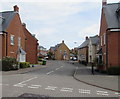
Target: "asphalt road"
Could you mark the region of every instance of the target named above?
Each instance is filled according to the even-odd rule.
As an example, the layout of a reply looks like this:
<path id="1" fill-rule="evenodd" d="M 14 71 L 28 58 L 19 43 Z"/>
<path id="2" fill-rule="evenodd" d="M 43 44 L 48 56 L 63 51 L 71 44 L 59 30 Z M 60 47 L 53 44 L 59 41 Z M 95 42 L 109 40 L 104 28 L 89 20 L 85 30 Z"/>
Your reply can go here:
<path id="1" fill-rule="evenodd" d="M 75 65 L 67 63 L 66 61 L 48 61 L 46 67 L 44 68 L 39 69 L 35 71 L 29 72 L 24 74 L 8 75 L 3 75 L 2 78 L 3 78 L 1 83 L 0 86 L 1 88 L 2 86 L 2 97 L 17 97 L 23 95 L 21 94 L 30 93 L 35 94 L 42 95 L 50 97 L 118 97 L 117 93 L 99 88 L 88 85 L 85 84 L 75 80 L 72 76 L 76 67 Z"/>

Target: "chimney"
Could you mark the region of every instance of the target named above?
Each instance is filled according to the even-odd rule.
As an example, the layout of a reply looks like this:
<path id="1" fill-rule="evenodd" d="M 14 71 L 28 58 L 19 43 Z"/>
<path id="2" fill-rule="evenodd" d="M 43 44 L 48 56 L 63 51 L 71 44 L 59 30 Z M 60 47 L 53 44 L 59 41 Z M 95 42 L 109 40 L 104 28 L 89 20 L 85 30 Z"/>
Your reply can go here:
<path id="1" fill-rule="evenodd" d="M 62 40 L 62 43 L 64 43 L 64 40 Z"/>
<path id="2" fill-rule="evenodd" d="M 26 24 L 24 23 L 21 24 L 26 28 Z"/>
<path id="3" fill-rule="evenodd" d="M 107 4 L 107 0 L 102 0 L 102 6 L 105 6 Z"/>
<path id="4" fill-rule="evenodd" d="M 85 39 L 88 40 L 88 36 L 87 35 Z"/>
<path id="5" fill-rule="evenodd" d="M 14 11 L 17 12 L 19 12 L 19 8 L 16 4 L 14 7 Z"/>

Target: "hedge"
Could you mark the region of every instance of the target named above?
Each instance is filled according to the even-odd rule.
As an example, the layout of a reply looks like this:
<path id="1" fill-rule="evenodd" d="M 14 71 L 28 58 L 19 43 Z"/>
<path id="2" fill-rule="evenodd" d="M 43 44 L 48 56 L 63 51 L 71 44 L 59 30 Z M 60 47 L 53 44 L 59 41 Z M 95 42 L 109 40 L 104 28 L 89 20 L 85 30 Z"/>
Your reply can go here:
<path id="1" fill-rule="evenodd" d="M 2 69 L 3 71 L 16 70 L 18 69 L 18 63 L 16 59 L 14 58 L 8 57 L 4 57 L 2 60 Z"/>
<path id="2" fill-rule="evenodd" d="M 30 63 L 28 62 L 21 62 L 19 64 L 21 69 L 22 68 L 26 68 L 30 67 Z"/>
<path id="3" fill-rule="evenodd" d="M 107 74 L 114 75 L 120 75 L 120 66 L 116 66 L 112 67 L 109 67 L 107 71 L 109 73 Z"/>

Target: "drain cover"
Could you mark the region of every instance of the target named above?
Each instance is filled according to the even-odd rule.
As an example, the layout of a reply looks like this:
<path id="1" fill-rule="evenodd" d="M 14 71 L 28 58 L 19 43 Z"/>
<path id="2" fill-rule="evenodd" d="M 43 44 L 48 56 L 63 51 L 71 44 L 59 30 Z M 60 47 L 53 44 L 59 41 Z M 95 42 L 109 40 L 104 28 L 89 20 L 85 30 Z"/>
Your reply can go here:
<path id="1" fill-rule="evenodd" d="M 25 93 L 19 96 L 19 97 L 23 99 L 25 98 L 26 99 L 26 98 L 35 99 L 49 99 L 49 97 L 44 95 L 33 94 L 29 93 Z"/>

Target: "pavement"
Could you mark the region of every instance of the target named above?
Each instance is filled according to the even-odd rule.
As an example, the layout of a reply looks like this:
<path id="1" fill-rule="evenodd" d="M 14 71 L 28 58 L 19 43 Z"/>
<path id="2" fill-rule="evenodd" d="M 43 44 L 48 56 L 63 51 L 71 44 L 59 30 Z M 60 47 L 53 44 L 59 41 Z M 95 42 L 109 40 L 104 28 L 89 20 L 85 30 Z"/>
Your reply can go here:
<path id="1" fill-rule="evenodd" d="M 2 73 L 2 75 L 7 75 L 18 74 L 22 74 L 33 71 L 43 68 L 45 68 L 50 64 L 45 64 L 47 65 L 34 65 L 34 67 L 25 68 L 17 70 L 5 71 L 1 71 Z"/>
<path id="2" fill-rule="evenodd" d="M 81 64 L 80 64 L 77 62 L 69 62 L 71 63 L 75 65 L 76 65 L 76 69 L 74 74 L 74 78 L 79 81 L 84 83 L 90 85 L 101 88 L 117 92 L 120 92 L 120 85 L 119 87 L 120 80 L 120 76 L 110 75 L 105 74 L 98 72 L 94 71 L 94 76 L 91 72 L 91 67 L 89 66 L 85 66 Z"/>

